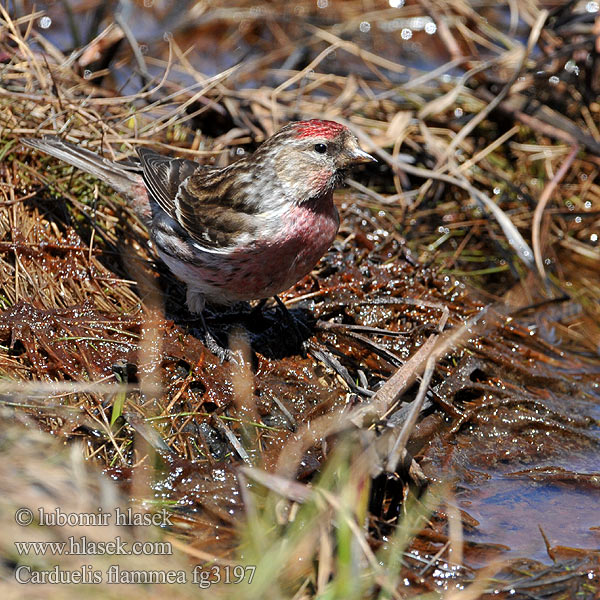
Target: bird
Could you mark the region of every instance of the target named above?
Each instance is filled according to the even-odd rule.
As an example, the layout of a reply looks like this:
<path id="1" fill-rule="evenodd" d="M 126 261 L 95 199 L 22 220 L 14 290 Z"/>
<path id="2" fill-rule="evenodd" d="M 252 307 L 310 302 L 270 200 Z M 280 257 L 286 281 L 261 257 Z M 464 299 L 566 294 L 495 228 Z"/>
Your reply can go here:
<path id="1" fill-rule="evenodd" d="M 333 200 L 333 191 L 342 184 L 350 167 L 377 160 L 361 148 L 357 138 L 346 126 L 334 121 L 311 119 L 290 122 L 263 142 L 253 154 L 244 156 L 226 167 L 207 166 L 188 159 L 166 156 L 145 147 L 136 147 L 137 161 L 116 162 L 56 136 L 23 139 L 23 143 L 72 165 L 102 180 L 127 199 L 134 211 L 147 226 L 154 247 L 158 255 L 176 277 L 187 285 L 186 303 L 190 312 L 201 317 L 206 304 L 226 306 L 242 301 L 266 299 L 287 290 L 311 271 L 333 242 L 339 227 L 339 215 Z"/>

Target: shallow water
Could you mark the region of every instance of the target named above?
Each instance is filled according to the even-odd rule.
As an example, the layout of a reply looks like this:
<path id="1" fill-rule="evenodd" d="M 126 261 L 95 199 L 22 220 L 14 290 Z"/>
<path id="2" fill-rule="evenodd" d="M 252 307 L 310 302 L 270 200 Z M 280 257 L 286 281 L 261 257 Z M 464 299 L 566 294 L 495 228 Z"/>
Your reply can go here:
<path id="1" fill-rule="evenodd" d="M 593 550 L 598 551 L 600 547 L 600 473 L 590 474 L 595 480 L 590 486 L 577 483 L 558 484 L 531 481 L 528 477 L 520 479 L 493 474 L 489 480 L 482 482 L 474 489 L 466 491 L 458 496 L 460 507 L 480 523 L 465 535 L 467 541 L 500 544 L 507 549 L 499 555 L 503 558 L 518 558 L 527 557 L 551 565 L 553 558 L 549 553 L 561 554 L 561 547 Z M 542 531 L 546 537 L 550 550 L 546 546 Z M 473 566 L 477 566 L 477 559 L 473 557 Z M 586 473 L 581 468 L 577 473 Z"/>

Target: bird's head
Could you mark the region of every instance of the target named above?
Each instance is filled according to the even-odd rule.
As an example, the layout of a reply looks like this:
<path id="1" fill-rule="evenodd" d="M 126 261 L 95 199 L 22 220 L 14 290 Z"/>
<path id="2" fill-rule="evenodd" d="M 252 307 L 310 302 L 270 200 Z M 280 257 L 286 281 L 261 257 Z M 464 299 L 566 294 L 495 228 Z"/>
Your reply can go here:
<path id="1" fill-rule="evenodd" d="M 352 167 L 362 163 L 377 162 L 372 156 L 360 148 L 357 138 L 347 127 L 336 122 L 314 119 L 289 123 L 270 138 L 260 147 L 255 156 L 264 163 L 282 185 L 287 197 L 298 203 L 327 195 L 344 181 L 346 172 Z"/>

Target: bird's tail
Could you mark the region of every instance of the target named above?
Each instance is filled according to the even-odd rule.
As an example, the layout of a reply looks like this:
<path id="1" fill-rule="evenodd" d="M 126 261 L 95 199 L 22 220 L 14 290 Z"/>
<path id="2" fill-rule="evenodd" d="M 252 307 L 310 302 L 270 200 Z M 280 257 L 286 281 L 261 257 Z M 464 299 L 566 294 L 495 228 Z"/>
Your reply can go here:
<path id="1" fill-rule="evenodd" d="M 32 138 L 26 138 L 21 141 L 26 145 L 42 151 L 68 163 L 104 181 L 118 192 L 132 198 L 139 193 L 138 189 L 141 181 L 140 170 L 135 164 L 123 164 L 112 161 L 93 152 L 65 141 L 55 136 L 46 136 L 40 139 Z"/>

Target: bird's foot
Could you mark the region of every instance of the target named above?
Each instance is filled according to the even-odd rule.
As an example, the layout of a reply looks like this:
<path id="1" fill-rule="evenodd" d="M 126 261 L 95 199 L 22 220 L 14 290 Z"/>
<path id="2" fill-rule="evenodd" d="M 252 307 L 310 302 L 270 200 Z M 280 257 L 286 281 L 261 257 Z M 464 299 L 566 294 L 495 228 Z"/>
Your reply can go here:
<path id="1" fill-rule="evenodd" d="M 190 312 L 200 319 L 204 332 L 204 343 L 208 350 L 218 357 L 221 363 L 226 362 L 232 362 L 239 363 L 235 353 L 229 349 L 222 346 L 211 333 L 204 318 L 203 313 L 205 306 L 205 297 L 202 292 L 188 285 L 186 299 L 186 303 Z"/>
<path id="2" fill-rule="evenodd" d="M 241 364 L 241 357 L 238 351 L 235 352 L 228 348 L 223 347 L 215 338 L 205 326 L 204 343 L 208 350 L 216 356 L 217 356 L 221 364 L 225 362 L 230 362 L 238 365 Z"/>
<path id="3" fill-rule="evenodd" d="M 204 343 L 207 349 L 216 356 L 217 356 L 221 364 L 225 362 L 231 362 L 235 364 L 241 364 L 241 358 L 240 354 L 229 349 L 221 345 L 213 335 L 210 330 L 205 320 L 203 313 L 201 312 L 196 315 L 201 322 L 204 335 Z"/>

